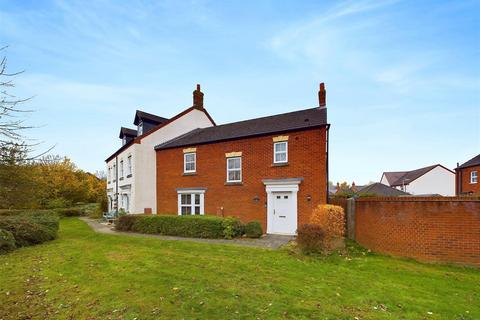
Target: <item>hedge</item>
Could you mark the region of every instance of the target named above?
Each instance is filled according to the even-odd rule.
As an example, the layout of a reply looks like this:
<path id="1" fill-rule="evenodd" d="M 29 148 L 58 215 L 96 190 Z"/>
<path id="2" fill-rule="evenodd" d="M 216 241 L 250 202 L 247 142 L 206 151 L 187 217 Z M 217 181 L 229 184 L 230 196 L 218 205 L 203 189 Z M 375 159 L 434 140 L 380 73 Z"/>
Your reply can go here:
<path id="1" fill-rule="evenodd" d="M 141 216 L 132 224 L 132 231 L 136 232 L 160 234 L 165 235 L 186 237 L 203 238 L 224 238 L 223 218 L 211 216 L 185 216 L 163 215 L 150 215 L 148 216 Z"/>
<path id="2" fill-rule="evenodd" d="M 2 211 L 3 215 L 0 215 L 0 229 L 3 230 L 0 236 L 0 253 L 5 253 L 12 250 L 16 247 L 23 247 L 42 243 L 56 238 L 59 227 L 59 218 L 56 212 L 52 210 L 28 210 L 24 211 L 20 210 L 13 210 L 11 211 Z M 11 244 L 13 238 L 13 247 Z"/>
<path id="3" fill-rule="evenodd" d="M 0 218 L 0 228 L 11 232 L 15 240 L 15 244 L 17 247 L 21 247 L 38 244 L 51 240 L 56 239 L 58 229 L 54 229 L 52 221 L 45 218 L 22 216 L 5 216 Z"/>
<path id="4" fill-rule="evenodd" d="M 6 230 L 0 229 L 0 254 L 3 254 L 11 251 L 15 249 L 16 247 L 15 243 L 15 239 L 12 233 L 11 232 Z"/>
<path id="5" fill-rule="evenodd" d="M 263 230 L 260 222 L 256 221 L 250 221 L 252 222 L 248 222 L 245 226 L 245 235 L 250 238 L 260 238 L 263 234 Z"/>
<path id="6" fill-rule="evenodd" d="M 85 211 L 79 208 L 63 208 L 61 209 L 56 209 L 55 211 L 62 217 L 74 217 L 83 216 L 85 215 Z"/>

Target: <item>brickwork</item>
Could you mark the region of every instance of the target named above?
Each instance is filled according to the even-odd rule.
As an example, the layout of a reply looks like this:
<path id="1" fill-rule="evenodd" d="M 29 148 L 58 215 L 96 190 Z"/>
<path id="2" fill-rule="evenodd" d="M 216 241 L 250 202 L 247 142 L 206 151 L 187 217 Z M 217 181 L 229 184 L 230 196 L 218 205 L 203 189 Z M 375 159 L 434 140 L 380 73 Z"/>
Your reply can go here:
<path id="1" fill-rule="evenodd" d="M 480 200 L 469 198 L 410 198 L 372 198 L 356 199 L 355 232 L 356 241 L 373 251 L 398 256 L 409 257 L 425 261 L 447 262 L 465 264 L 480 265 Z"/>
<path id="2" fill-rule="evenodd" d="M 317 205 L 326 203 L 326 127 L 319 128 L 222 142 L 192 146 L 196 149 L 196 159 L 197 167 L 195 175 L 183 175 L 183 148 L 166 149 L 157 151 L 157 207 L 160 214 L 177 214 L 177 188 L 207 188 L 205 195 L 205 214 L 228 216 L 236 216 L 245 222 L 256 220 L 261 222 L 265 232 L 267 219 L 267 195 L 262 179 L 304 178 L 299 186 L 298 199 L 298 226 L 308 222 L 313 208 Z M 237 185 L 226 185 L 226 160 L 225 153 L 242 152 L 242 183 Z M 277 166 L 273 164 L 273 138 L 281 135 L 288 136 L 288 165 Z"/>
<path id="3" fill-rule="evenodd" d="M 469 193 L 473 194 L 480 195 L 480 166 L 474 166 L 466 168 L 456 170 L 457 193 L 458 195 Z M 479 178 L 477 183 L 470 183 L 470 176 L 472 171 L 476 171 Z"/>

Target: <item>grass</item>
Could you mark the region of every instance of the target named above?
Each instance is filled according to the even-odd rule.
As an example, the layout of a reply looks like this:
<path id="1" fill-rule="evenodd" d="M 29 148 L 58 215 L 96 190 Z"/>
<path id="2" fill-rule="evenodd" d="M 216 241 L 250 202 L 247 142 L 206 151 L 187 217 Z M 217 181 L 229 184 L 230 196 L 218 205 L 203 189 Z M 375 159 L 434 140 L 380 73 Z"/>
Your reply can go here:
<path id="1" fill-rule="evenodd" d="M 227 245 L 213 245 L 181 241 L 163 241 L 158 239 L 96 234 L 83 222 L 75 218 L 62 219 L 59 239 L 42 245 L 24 248 L 0 257 L 0 319 L 249 319 L 480 319 L 480 269 L 425 264 L 366 253 L 354 247 L 347 256 L 315 257 L 304 258 L 282 250 L 276 251 Z"/>

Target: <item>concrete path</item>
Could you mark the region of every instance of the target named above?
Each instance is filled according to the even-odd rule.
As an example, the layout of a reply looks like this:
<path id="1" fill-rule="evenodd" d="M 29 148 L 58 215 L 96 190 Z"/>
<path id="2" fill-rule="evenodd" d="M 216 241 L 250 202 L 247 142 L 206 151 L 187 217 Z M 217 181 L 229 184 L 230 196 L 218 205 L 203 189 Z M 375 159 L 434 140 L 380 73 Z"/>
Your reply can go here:
<path id="1" fill-rule="evenodd" d="M 122 235 L 138 237 L 143 237 L 156 238 L 165 240 L 189 241 L 202 243 L 221 244 L 227 244 L 243 246 L 258 247 L 263 248 L 276 249 L 286 244 L 295 238 L 294 236 L 276 235 L 266 235 L 259 239 L 252 239 L 244 238 L 228 240 L 224 239 L 213 239 L 193 238 L 189 238 L 173 236 L 169 236 L 128 232 L 116 231 L 113 227 L 113 225 L 108 225 L 104 223 L 100 223 L 99 221 L 85 217 L 80 217 L 80 219 L 88 224 L 95 232 L 114 235 Z"/>

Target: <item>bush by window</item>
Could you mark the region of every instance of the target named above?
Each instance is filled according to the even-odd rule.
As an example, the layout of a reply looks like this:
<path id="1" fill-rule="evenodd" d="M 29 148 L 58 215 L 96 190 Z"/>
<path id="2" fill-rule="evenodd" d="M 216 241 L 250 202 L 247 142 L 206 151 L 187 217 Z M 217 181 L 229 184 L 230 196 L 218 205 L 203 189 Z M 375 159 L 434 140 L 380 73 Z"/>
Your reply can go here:
<path id="1" fill-rule="evenodd" d="M 245 235 L 250 238 L 260 238 L 263 234 L 263 230 L 260 222 L 258 221 L 250 221 L 252 222 L 248 222 L 245 226 Z"/>

